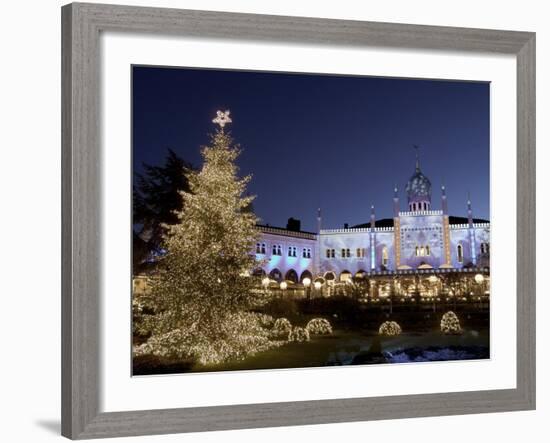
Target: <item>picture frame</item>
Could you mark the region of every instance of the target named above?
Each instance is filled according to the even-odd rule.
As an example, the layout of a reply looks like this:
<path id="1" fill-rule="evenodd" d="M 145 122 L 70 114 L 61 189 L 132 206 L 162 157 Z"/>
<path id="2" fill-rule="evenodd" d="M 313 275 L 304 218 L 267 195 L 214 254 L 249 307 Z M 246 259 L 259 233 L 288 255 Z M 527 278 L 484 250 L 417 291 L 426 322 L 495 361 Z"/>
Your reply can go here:
<path id="1" fill-rule="evenodd" d="M 331 423 L 386 419 L 525 410 L 535 409 L 535 73 L 535 33 L 293 17 L 78 3 L 73 3 L 62 7 L 62 435 L 72 439 L 79 439 Z M 368 47 L 450 50 L 474 53 L 508 54 L 516 58 L 517 72 L 517 386 L 512 389 L 254 404 L 132 411 L 104 412 L 100 410 L 99 372 L 101 319 L 99 296 L 101 288 L 101 203 L 100 108 L 99 89 L 101 49 L 98 36 L 104 31 L 300 43 L 311 43 L 344 47 Z"/>

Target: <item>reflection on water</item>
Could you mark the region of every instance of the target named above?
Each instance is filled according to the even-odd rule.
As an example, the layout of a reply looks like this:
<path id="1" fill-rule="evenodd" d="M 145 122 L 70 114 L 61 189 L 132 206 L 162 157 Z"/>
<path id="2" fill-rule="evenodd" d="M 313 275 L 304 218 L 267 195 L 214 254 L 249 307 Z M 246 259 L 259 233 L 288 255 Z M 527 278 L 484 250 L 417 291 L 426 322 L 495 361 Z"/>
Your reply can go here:
<path id="1" fill-rule="evenodd" d="M 345 348 L 337 349 L 329 353 L 325 365 L 330 366 L 387 363 L 402 363 L 457 360 L 489 359 L 489 347 L 479 341 L 480 333 L 475 330 L 468 330 L 461 336 L 440 336 L 435 341 L 433 336 L 411 335 L 404 335 L 399 337 L 384 339 L 377 337 L 371 338 L 367 341 L 363 340 L 351 340 Z"/>

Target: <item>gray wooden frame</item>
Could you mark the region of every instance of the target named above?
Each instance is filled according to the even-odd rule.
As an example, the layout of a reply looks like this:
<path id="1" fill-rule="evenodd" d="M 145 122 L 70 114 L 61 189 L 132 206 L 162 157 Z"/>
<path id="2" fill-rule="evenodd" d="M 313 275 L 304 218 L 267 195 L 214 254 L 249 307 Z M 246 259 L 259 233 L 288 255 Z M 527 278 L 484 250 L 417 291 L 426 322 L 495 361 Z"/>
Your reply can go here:
<path id="1" fill-rule="evenodd" d="M 62 379 L 62 435 L 75 439 L 326 423 L 535 409 L 535 33 L 305 18 L 77 3 L 62 7 Z M 100 60 L 99 37 L 101 31 L 109 31 L 323 44 L 360 47 L 375 46 L 511 54 L 517 59 L 517 375 L 517 389 L 309 401 L 137 411 L 103 412 L 99 410 L 100 252 L 100 139 L 99 96 Z"/>

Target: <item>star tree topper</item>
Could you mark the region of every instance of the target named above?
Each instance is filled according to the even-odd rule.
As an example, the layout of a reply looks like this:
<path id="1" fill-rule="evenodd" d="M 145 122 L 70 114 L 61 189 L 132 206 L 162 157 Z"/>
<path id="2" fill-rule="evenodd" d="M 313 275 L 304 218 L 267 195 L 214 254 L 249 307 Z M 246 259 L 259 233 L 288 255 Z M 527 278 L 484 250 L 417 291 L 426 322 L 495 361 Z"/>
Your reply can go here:
<path id="1" fill-rule="evenodd" d="M 218 110 L 216 118 L 213 119 L 212 122 L 220 126 L 222 130 L 226 124 L 232 123 L 232 120 L 229 115 L 230 115 L 230 110 L 222 111 Z"/>

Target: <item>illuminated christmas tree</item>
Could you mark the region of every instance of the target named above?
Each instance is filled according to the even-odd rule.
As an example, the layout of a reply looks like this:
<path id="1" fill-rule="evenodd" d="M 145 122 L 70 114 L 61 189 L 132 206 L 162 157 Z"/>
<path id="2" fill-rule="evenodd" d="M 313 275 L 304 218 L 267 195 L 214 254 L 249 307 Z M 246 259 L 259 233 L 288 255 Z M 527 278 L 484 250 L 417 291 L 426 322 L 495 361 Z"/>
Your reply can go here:
<path id="1" fill-rule="evenodd" d="M 188 176 L 190 192 L 182 192 L 183 208 L 177 214 L 179 223 L 169 226 L 164 244 L 167 254 L 159 263 L 159 272 L 152 289 L 149 302 L 156 312 L 148 321 L 152 334 L 148 342 L 136 349 L 138 353 L 149 353 L 171 357 L 191 357 L 206 365 L 233 359 L 243 358 L 247 355 L 270 347 L 276 344 L 269 339 L 269 331 L 262 326 L 259 316 L 249 311 L 256 305 L 258 293 L 249 274 L 258 264 L 252 251 L 258 237 L 256 216 L 248 209 L 254 197 L 244 195 L 251 176 L 239 178 L 235 162 L 240 151 L 224 128 L 230 122 L 229 111 L 219 112 L 213 122 L 220 126 L 211 137 L 211 144 L 202 148 L 203 166 L 199 172 L 190 172 Z"/>

